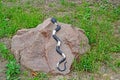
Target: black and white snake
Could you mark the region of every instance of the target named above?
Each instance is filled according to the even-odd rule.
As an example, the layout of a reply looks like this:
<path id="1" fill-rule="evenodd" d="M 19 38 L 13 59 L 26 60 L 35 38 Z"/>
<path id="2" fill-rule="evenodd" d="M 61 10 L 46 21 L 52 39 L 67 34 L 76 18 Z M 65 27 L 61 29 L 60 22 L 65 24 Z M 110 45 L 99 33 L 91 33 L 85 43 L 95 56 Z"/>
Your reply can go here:
<path id="1" fill-rule="evenodd" d="M 58 27 L 54 29 L 52 33 L 53 38 L 56 40 L 57 44 L 56 49 L 57 53 L 58 53 L 63 57 L 57 64 L 57 69 L 62 72 L 63 71 L 67 70 L 66 69 L 66 63 L 67 63 L 65 54 L 61 51 L 60 47 L 61 43 L 61 40 L 56 36 L 56 32 L 58 32 L 61 28 L 62 27 L 57 24 L 57 21 L 54 17 L 53 19 L 52 17 L 51 22 L 57 26 Z M 60 69 L 59 67 L 61 63 L 62 63 L 65 62 L 64 65 L 64 69 Z"/>

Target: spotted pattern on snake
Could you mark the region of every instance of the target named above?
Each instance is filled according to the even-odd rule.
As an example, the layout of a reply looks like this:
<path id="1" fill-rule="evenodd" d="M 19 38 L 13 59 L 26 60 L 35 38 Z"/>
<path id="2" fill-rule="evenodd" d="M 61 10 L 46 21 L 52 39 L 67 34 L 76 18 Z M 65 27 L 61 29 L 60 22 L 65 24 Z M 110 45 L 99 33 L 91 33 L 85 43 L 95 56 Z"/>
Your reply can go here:
<path id="1" fill-rule="evenodd" d="M 56 28 L 53 30 L 52 35 L 56 42 L 57 42 L 56 49 L 57 53 L 61 55 L 63 57 L 57 64 L 57 69 L 62 72 L 63 71 L 67 70 L 66 69 L 66 63 L 67 63 L 65 54 L 62 52 L 60 48 L 61 44 L 61 40 L 56 36 L 56 32 L 58 32 L 61 28 L 62 27 L 57 24 L 57 21 L 54 17 L 53 19 L 52 17 L 51 22 L 56 25 Z M 64 65 L 64 69 L 60 69 L 59 67 L 61 63 L 62 63 L 65 62 Z"/>

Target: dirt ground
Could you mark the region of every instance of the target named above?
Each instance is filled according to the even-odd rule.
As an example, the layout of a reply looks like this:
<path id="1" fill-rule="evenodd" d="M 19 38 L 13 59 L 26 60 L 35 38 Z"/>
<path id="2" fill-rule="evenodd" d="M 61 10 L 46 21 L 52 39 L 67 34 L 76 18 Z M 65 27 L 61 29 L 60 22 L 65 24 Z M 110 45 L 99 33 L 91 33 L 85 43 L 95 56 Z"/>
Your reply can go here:
<path id="1" fill-rule="evenodd" d="M 7 61 L 2 58 L 1 57 L 0 55 L 0 80 L 6 80 L 5 71 L 6 70 L 5 66 L 7 62 Z"/>

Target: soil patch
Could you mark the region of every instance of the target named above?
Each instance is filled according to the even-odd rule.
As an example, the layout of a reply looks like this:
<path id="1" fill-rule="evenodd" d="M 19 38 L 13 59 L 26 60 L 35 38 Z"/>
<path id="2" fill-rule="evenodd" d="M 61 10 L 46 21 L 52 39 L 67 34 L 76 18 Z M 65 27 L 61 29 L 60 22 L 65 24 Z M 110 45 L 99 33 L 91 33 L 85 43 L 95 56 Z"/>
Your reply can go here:
<path id="1" fill-rule="evenodd" d="M 2 58 L 1 57 L 0 55 L 0 80 L 6 80 L 5 72 L 6 70 L 5 66 L 7 62 L 7 61 Z"/>

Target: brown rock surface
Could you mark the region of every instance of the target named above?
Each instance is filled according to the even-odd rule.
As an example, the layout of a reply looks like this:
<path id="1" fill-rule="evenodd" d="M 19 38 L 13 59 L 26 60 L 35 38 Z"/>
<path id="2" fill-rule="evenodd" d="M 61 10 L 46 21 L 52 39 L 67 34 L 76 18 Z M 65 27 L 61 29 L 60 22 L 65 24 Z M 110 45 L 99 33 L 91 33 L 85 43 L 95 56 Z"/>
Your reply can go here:
<path id="1" fill-rule="evenodd" d="M 65 54 L 67 59 L 67 70 L 63 72 L 59 72 L 56 68 L 56 65 L 59 60 L 61 60 L 62 57 L 57 53 L 55 48 L 56 46 L 56 42 L 51 35 L 52 35 L 52 30 L 56 28 L 56 26 L 55 25 L 51 23 L 50 18 L 46 20 L 41 24 L 36 27 L 37 28 L 27 29 L 23 29 L 18 31 L 16 35 L 12 38 L 11 50 L 15 56 L 18 62 L 25 67 L 34 71 L 42 71 L 47 73 L 49 72 L 55 74 L 57 73 L 62 74 L 66 74 L 70 72 L 70 68 L 73 61 L 75 57 L 79 55 L 80 54 L 82 54 L 89 50 L 90 47 L 88 43 L 88 40 L 83 31 L 83 30 L 70 26 L 72 25 L 62 23 L 58 23 L 61 25 L 61 30 L 55 34 L 61 39 L 62 42 L 61 49 Z M 62 68 L 63 68 L 63 65 L 59 66 Z"/>

